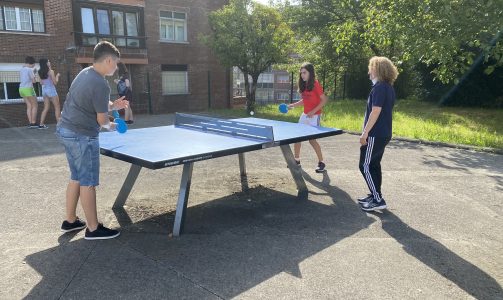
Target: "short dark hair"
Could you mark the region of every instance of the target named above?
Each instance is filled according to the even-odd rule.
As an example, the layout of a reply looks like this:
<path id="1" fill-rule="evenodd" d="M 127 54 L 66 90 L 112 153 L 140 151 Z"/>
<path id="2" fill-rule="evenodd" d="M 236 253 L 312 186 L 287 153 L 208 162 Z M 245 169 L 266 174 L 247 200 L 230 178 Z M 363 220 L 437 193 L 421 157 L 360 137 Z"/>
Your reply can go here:
<path id="1" fill-rule="evenodd" d="M 120 58 L 120 53 L 118 49 L 111 43 L 107 41 L 100 41 L 94 48 L 93 54 L 94 58 L 94 62 L 99 62 L 108 56 L 116 56 L 114 57 Z"/>
<path id="2" fill-rule="evenodd" d="M 28 64 L 35 64 L 35 62 L 36 62 L 34 57 L 30 56 L 27 56 L 25 59 L 25 63 Z"/>

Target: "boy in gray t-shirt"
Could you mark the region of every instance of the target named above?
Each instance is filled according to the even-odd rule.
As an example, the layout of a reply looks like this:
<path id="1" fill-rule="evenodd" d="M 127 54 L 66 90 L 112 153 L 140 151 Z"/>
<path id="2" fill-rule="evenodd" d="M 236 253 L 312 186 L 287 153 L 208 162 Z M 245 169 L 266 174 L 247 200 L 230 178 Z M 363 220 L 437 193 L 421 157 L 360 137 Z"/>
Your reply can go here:
<path id="1" fill-rule="evenodd" d="M 82 229 L 86 227 L 86 223 L 80 220 L 76 215 L 76 209 L 79 198 L 87 221 L 87 228 L 85 234 L 85 239 L 92 240 L 113 238 L 118 236 L 121 232 L 104 227 L 98 220 L 96 204 L 96 191 L 95 187 L 99 185 L 99 143 L 98 134 L 101 127 L 111 130 L 115 130 L 115 123 L 109 123 L 108 111 L 114 109 L 120 109 L 128 107 L 129 103 L 122 97 L 112 103 L 109 99 L 110 95 L 110 87 L 104 77 L 114 75 L 121 54 L 114 45 L 105 41 L 97 44 L 94 49 L 94 61 L 93 66 L 83 69 L 76 77 L 72 83 L 64 104 L 62 114 L 56 132 L 60 142 L 64 145 L 71 175 L 66 194 L 66 218 L 61 227 L 62 232 L 68 232 Z"/>

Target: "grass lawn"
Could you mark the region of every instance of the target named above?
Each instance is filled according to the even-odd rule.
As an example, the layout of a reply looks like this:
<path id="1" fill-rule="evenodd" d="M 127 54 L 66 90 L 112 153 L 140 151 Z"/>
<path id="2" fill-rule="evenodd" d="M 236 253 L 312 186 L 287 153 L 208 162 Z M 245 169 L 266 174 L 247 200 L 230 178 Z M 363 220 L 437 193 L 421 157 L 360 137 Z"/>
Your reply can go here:
<path id="1" fill-rule="evenodd" d="M 408 99 L 396 101 L 393 117 L 393 136 L 441 142 L 503 149 L 503 109 L 458 108 L 454 107 L 439 107 L 434 104 Z M 322 122 L 322 126 L 339 128 L 350 131 L 361 131 L 366 102 L 365 100 L 333 100 L 325 107 Z M 299 116 L 303 108 L 297 108 L 286 114 L 279 113 L 277 105 L 268 105 L 266 106 L 258 106 L 255 112 L 255 117 L 297 122 Z M 244 109 L 232 109 L 230 110 L 212 110 L 217 114 L 230 116 L 245 117 L 246 113 Z"/>

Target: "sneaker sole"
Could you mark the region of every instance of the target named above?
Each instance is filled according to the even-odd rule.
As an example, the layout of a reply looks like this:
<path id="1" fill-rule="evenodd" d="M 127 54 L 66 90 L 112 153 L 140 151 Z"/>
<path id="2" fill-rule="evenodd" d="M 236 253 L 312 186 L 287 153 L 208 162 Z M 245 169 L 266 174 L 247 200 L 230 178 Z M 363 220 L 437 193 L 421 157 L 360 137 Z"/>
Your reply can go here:
<path id="1" fill-rule="evenodd" d="M 369 200 L 357 200 L 359 204 L 367 204 L 373 200 L 371 199 Z"/>
<path id="2" fill-rule="evenodd" d="M 83 226 L 74 228 L 65 230 L 66 229 L 61 229 L 61 232 L 67 233 L 70 232 L 84 229 L 85 227 L 86 229 L 86 225 Z"/>
<path id="3" fill-rule="evenodd" d="M 117 237 L 121 234 L 120 233 L 119 231 L 116 235 L 104 237 L 84 237 L 85 240 L 101 240 L 112 239 Z"/>
<path id="4" fill-rule="evenodd" d="M 369 211 L 382 210 L 387 208 L 387 205 L 380 205 L 382 206 L 378 206 L 370 208 L 366 208 L 362 206 L 361 209 L 365 211 Z"/>

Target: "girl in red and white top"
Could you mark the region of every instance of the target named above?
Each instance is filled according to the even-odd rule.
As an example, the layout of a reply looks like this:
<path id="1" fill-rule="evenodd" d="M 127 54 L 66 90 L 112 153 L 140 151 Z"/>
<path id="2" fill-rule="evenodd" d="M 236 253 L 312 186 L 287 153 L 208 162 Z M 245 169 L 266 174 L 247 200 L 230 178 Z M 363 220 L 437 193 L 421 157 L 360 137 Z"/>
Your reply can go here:
<path id="1" fill-rule="evenodd" d="M 302 99 L 294 103 L 288 105 L 289 109 L 298 106 L 304 106 L 304 111 L 299 120 L 299 123 L 314 126 L 320 126 L 320 121 L 323 107 L 327 102 L 327 98 L 323 91 L 322 87 L 316 79 L 314 67 L 311 63 L 305 63 L 301 64 L 298 85 L 298 90 L 301 95 Z M 316 139 L 308 140 L 315 151 L 318 158 L 318 166 L 315 171 L 318 173 L 322 173 L 326 171 L 321 148 Z M 296 162 L 300 165 L 300 155 L 301 143 L 294 143 L 294 154 Z"/>

